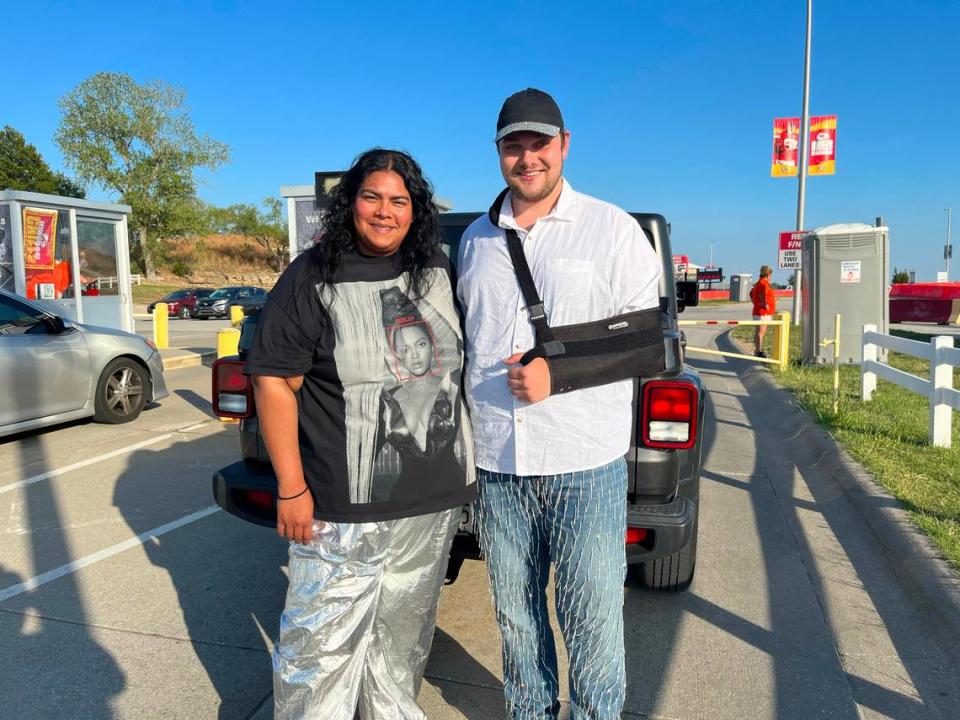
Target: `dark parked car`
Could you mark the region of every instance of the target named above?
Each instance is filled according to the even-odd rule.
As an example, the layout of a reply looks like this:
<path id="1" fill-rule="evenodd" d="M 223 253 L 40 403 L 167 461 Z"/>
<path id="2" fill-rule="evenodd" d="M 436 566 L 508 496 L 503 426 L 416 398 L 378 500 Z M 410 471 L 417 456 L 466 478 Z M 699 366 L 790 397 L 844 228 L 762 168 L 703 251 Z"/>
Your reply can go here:
<path id="1" fill-rule="evenodd" d="M 659 214 L 633 214 L 661 260 L 663 271 L 659 290 L 667 369 L 661 374 L 635 383 L 633 440 L 627 454 L 628 474 L 626 553 L 630 576 L 647 588 L 664 591 L 684 591 L 693 579 L 696 561 L 702 433 L 705 393 L 699 374 L 684 361 L 685 341 L 678 325 L 678 313 L 699 303 L 697 283 L 674 281 L 668 222 Z M 260 433 L 250 379 L 242 371 L 257 328 L 257 315 L 244 320 L 239 343 L 239 355 L 218 359 L 213 366 L 213 408 L 217 416 L 239 418 L 240 460 L 213 474 L 213 496 L 222 508 L 243 519 L 270 527 L 275 527 L 277 482 Z M 472 506 L 464 506 L 459 533 L 455 536 L 447 573 L 448 582 L 454 581 L 464 560 L 482 557 L 474 529 Z M 441 217 L 449 257 L 454 258 L 463 231 L 480 213 L 444 213 Z"/>
<path id="2" fill-rule="evenodd" d="M 217 289 L 207 297 L 199 300 L 194 308 L 194 317 L 202 319 L 213 317 L 228 318 L 230 305 L 238 305 L 243 308 L 245 315 L 254 312 L 259 312 L 267 300 L 267 291 L 261 288 L 250 286 L 231 286 Z"/>
<path id="3" fill-rule="evenodd" d="M 129 422 L 137 418 L 145 405 L 168 396 L 160 355 L 152 342 L 132 333 L 78 323 L 32 302 L 0 289 L 0 437 L 91 416 L 98 422 L 115 424 Z"/>
<path id="4" fill-rule="evenodd" d="M 156 304 L 160 302 L 167 303 L 169 316 L 184 319 L 194 317 L 194 311 L 197 301 L 208 296 L 215 291 L 211 288 L 183 288 L 169 293 L 160 300 L 149 304 L 146 311 L 152 314 Z"/>

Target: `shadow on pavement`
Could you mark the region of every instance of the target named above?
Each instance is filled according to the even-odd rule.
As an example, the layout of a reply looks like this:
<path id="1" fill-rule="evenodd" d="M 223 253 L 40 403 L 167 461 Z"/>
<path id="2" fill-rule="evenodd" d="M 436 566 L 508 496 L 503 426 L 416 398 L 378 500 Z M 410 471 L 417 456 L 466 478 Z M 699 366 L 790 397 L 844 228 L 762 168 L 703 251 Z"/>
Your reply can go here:
<path id="1" fill-rule="evenodd" d="M 826 717 L 861 717 L 861 707 L 888 718 L 952 718 L 960 716 L 960 689 L 950 655 L 957 655 L 956 617 L 942 626 L 942 636 L 930 636 L 931 621 L 924 614 L 928 588 L 911 588 L 883 548 L 888 539 L 875 536 L 849 494 L 838 468 L 848 462 L 833 442 L 811 441 L 804 433 L 822 433 L 788 404 L 786 392 L 772 389 L 758 375 L 766 371 L 746 361 L 733 360 L 728 364 L 742 377 L 749 393 L 737 399 L 754 431 L 756 448 L 771 448 L 770 452 L 758 452 L 755 470 L 744 489 L 749 494 L 759 526 L 772 505 L 783 517 L 762 534 L 762 550 L 770 594 L 770 630 L 760 633 L 771 649 L 775 668 L 778 718 L 811 717 L 811 699 L 821 697 L 816 710 Z M 798 635 L 798 627 L 811 626 L 797 620 L 812 610 L 795 599 L 813 593 L 817 603 L 811 607 L 822 616 L 826 640 L 815 654 L 816 638 Z M 836 666 L 835 690 L 850 698 L 849 704 L 837 700 L 828 714 L 824 667 Z M 799 556 L 804 577 L 788 576 L 789 556 Z M 898 503 L 887 495 L 879 495 L 870 511 Z M 719 349 L 735 349 L 728 335 L 717 340 Z M 752 644 L 758 640 L 756 632 L 743 638 Z M 894 535 L 903 531 L 890 525 Z"/>
<path id="2" fill-rule="evenodd" d="M 68 572 L 48 584 L 14 593 L 13 587 L 28 580 L 0 565 L 0 592 L 6 591 L 6 600 L 0 603 L 0 655 L 5 658 L 0 676 L 0 694 L 3 716 L 13 718 L 70 717 L 103 718 L 112 717 L 111 701 L 126 687 L 126 679 L 113 656 L 98 643 L 91 632 L 82 591 L 73 572 Z M 63 525 L 55 484 L 50 480 L 40 480 L 15 491 L 24 499 L 20 508 L 12 510 L 24 514 L 20 525 L 30 536 L 31 566 L 35 577 L 71 563 L 74 559 Z M 36 433 L 19 437 L 20 467 L 29 467 L 33 477 L 53 470 L 46 458 L 45 443 L 56 441 L 53 434 Z M 39 386 L 45 380 L 36 373 L 26 377 L 18 371 L 18 378 L 25 378 L 16 387 L 4 389 L 26 398 L 40 397 Z M 69 607 L 69 621 L 58 615 L 64 606 Z"/>
<path id="3" fill-rule="evenodd" d="M 210 417 L 216 417 L 212 410 L 211 402 L 203 396 L 189 389 L 176 389 L 174 393 L 191 405 L 205 414 Z"/>
<path id="4" fill-rule="evenodd" d="M 490 719 L 503 717 L 504 707 L 502 684 L 500 680 L 469 654 L 467 650 L 451 636 L 438 627 L 435 633 L 429 661 L 424 680 L 435 686 L 447 703 L 468 718 L 479 718 Z"/>
<path id="5" fill-rule="evenodd" d="M 222 720 L 246 718 L 266 701 L 272 690 L 272 673 L 269 651 L 276 634 L 286 588 L 285 566 L 288 547 L 272 531 L 249 524 L 221 511 L 143 544 L 144 551 L 153 564 L 167 573 L 177 596 L 180 617 L 158 618 L 156 632 L 174 635 L 185 626 L 193 650 L 221 702 L 215 716 Z M 223 433 L 183 441 L 163 450 L 139 450 L 130 457 L 127 468 L 117 483 L 113 501 L 134 534 L 144 533 L 168 521 L 214 505 L 209 486 L 213 472 L 223 464 Z M 186 476 L 172 477 L 170 468 L 187 468 Z M 157 510 L 169 509 L 174 518 L 158 518 Z M 149 598 L 133 598 L 132 602 L 149 602 Z"/>

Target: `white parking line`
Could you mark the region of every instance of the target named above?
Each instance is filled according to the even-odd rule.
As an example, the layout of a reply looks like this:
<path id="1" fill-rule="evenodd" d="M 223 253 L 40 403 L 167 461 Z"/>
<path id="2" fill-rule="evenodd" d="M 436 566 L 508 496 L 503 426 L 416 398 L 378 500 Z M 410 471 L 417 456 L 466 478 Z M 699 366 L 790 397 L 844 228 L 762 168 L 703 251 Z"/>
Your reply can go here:
<path id="1" fill-rule="evenodd" d="M 170 439 L 177 433 L 185 433 L 193 431 L 205 426 L 207 422 L 203 422 L 172 432 L 163 434 L 149 439 L 60 468 L 36 475 L 17 482 L 0 487 L 1 494 L 45 480 L 115 457 Z"/>
<path id="2" fill-rule="evenodd" d="M 60 468 L 27 478 L 21 481 L 0 487 L 1 494 L 48 479 L 121 455 L 129 453 L 141 448 L 161 442 L 173 437 L 174 433 L 166 433 L 141 442 L 137 443 Z"/>
<path id="3" fill-rule="evenodd" d="M 141 545 L 145 542 L 159 537 L 171 531 L 189 524 L 220 511 L 218 506 L 212 505 L 176 520 L 140 534 L 134 537 L 29 579 L 25 581 L 0 590 L 0 603 L 31 590 L 100 561 L 111 557 L 131 548 Z"/>

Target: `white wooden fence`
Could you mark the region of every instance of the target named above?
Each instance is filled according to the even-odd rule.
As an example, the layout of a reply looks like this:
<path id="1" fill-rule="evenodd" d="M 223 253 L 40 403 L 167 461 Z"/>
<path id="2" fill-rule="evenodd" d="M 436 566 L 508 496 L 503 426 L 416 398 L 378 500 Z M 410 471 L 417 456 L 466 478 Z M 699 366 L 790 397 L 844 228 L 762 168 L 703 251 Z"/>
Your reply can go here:
<path id="1" fill-rule="evenodd" d="M 112 288 L 116 285 L 119 286 L 119 277 L 115 276 L 106 276 L 102 277 L 98 277 L 96 281 L 98 289 L 107 288 Z M 139 286 L 141 283 L 141 274 L 137 273 L 138 274 L 131 274 L 131 285 L 135 284 Z"/>
<path id="2" fill-rule="evenodd" d="M 930 406 L 928 428 L 929 441 L 936 447 L 950 447 L 952 434 L 952 410 L 960 410 L 960 391 L 953 389 L 953 368 L 960 367 L 960 349 L 953 347 L 952 336 L 933 336 L 928 344 L 877 332 L 876 325 L 869 324 L 863 326 L 862 340 L 861 395 L 863 401 L 869 401 L 876 388 L 878 377 L 926 397 Z M 929 379 L 921 378 L 878 361 L 878 347 L 928 360 L 930 364 Z"/>

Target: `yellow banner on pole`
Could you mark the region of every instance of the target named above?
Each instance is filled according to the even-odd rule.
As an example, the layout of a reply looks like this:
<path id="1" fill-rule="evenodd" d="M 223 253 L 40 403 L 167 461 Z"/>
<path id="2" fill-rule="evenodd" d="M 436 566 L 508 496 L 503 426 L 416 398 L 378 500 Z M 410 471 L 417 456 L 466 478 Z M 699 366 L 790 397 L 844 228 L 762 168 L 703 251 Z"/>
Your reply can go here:
<path id="1" fill-rule="evenodd" d="M 835 175 L 837 115 L 810 117 L 809 142 L 809 152 L 808 171 L 809 175 Z"/>

